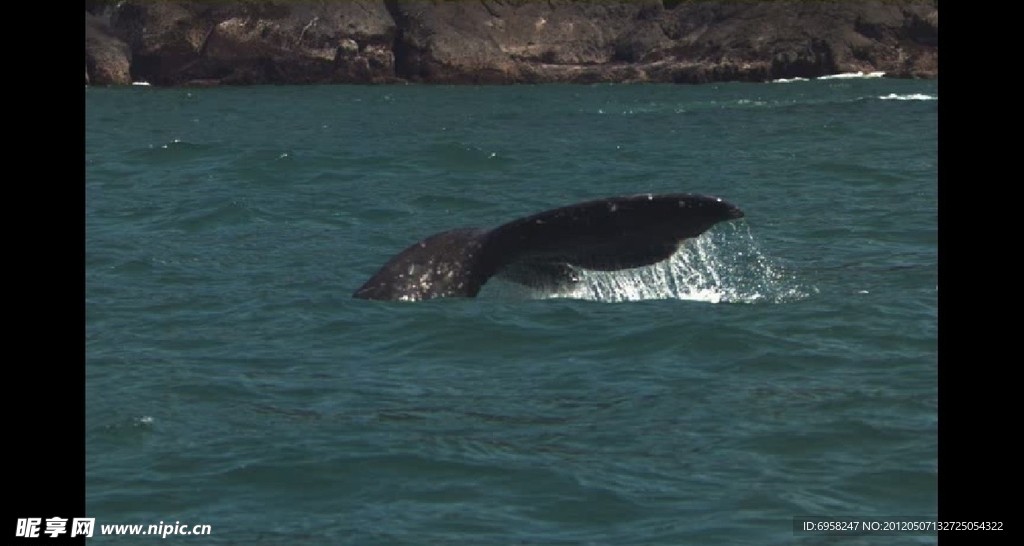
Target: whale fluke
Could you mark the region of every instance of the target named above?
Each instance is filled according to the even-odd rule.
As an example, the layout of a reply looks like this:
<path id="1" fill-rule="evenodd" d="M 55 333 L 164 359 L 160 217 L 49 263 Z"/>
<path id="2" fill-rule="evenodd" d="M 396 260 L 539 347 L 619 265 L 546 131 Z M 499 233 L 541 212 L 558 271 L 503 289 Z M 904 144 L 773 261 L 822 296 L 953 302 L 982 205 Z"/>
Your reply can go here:
<path id="1" fill-rule="evenodd" d="M 550 210 L 509 222 L 493 229 L 458 229 L 435 234 L 409 247 L 394 257 L 352 295 L 356 298 L 382 300 L 420 300 L 444 297 L 475 297 L 486 282 L 494 276 L 532 287 L 555 287 L 576 281 L 576 269 L 610 271 L 652 265 L 670 257 L 684 240 L 698 236 L 719 222 L 744 217 L 740 209 L 718 198 L 692 194 L 645 195 L 595 200 Z"/>

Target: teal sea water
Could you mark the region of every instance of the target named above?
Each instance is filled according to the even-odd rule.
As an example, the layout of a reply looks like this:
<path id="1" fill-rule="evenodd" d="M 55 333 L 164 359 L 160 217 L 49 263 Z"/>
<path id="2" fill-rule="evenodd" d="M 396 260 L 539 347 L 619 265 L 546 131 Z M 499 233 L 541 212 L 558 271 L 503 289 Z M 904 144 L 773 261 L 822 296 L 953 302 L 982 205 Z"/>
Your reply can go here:
<path id="1" fill-rule="evenodd" d="M 935 516 L 937 507 L 937 81 L 838 79 L 771 84 L 458 87 L 352 86 L 186 89 L 86 88 L 86 513 L 100 524 L 210 524 L 210 537 L 168 537 L 189 544 L 791 544 L 794 516 Z M 349 296 L 392 255 L 429 234 L 456 227 L 490 227 L 528 214 L 593 198 L 649 192 L 693 192 L 720 196 L 744 209 L 745 219 L 717 226 L 660 267 L 589 278 L 572 294 L 529 293 L 495 281 L 479 297 L 411 303 L 354 300 Z M 874 538 L 799 539 L 809 543 L 869 544 Z M 129 544 L 141 539 L 97 537 L 94 541 Z M 934 544 L 929 536 L 887 540 Z"/>

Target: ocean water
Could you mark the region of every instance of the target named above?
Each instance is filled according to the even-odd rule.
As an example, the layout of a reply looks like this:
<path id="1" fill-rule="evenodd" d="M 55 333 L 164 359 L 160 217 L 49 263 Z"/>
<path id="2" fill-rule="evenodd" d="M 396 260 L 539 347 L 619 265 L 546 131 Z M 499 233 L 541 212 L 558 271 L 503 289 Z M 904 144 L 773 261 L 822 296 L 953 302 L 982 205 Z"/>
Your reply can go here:
<path id="1" fill-rule="evenodd" d="M 937 505 L 937 82 L 855 78 L 763 84 L 458 87 L 351 86 L 184 89 L 86 88 L 86 516 L 96 518 L 96 542 L 130 544 L 146 539 L 98 536 L 102 524 L 209 524 L 210 536 L 166 539 L 205 544 L 707 544 L 873 544 L 878 538 L 794 537 L 794 516 L 936 517 Z M 391 256 L 427 235 L 455 227 L 489 227 L 539 211 L 597 197 L 686 191 L 719 196 L 741 207 L 747 215 L 692 240 L 670 261 L 644 270 L 595 275 L 565 294 L 534 294 L 496 280 L 477 297 L 410 303 L 355 300 L 350 295 Z M 888 542 L 935 543 L 935 536 L 902 537 Z"/>

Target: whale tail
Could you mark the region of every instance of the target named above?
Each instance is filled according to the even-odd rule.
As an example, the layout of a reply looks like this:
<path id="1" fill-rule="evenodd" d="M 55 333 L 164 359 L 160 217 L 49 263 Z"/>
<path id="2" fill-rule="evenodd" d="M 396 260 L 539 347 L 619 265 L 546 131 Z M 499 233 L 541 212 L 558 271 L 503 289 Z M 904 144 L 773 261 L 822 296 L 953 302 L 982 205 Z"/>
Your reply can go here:
<path id="1" fill-rule="evenodd" d="M 577 281 L 577 269 L 612 271 L 654 264 L 670 257 L 684 240 L 698 236 L 718 222 L 744 217 L 740 209 L 718 198 L 689 194 L 647 195 L 597 200 L 546 211 L 510 222 L 493 229 L 457 229 L 436 234 L 409 247 L 391 259 L 352 296 L 365 299 L 414 301 L 442 297 L 475 297 L 490 278 L 496 275 L 513 282 L 533 287 L 556 287 Z"/>

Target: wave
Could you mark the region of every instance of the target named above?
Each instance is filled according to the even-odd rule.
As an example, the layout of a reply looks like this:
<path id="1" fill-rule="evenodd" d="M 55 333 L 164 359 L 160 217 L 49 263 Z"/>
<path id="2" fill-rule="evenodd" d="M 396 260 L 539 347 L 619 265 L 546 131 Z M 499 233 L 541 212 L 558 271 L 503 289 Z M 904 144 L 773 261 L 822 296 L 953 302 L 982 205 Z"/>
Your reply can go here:
<path id="1" fill-rule="evenodd" d="M 886 73 L 882 71 L 870 72 L 866 73 L 861 71 L 857 72 L 849 73 L 842 73 L 823 76 L 816 78 L 818 80 L 843 79 L 870 78 L 882 78 Z"/>
<path id="2" fill-rule="evenodd" d="M 790 79 L 782 78 L 773 80 L 769 83 L 787 83 L 798 82 L 809 81 L 809 79 L 800 77 L 788 78 Z"/>
<path id="3" fill-rule="evenodd" d="M 882 100 L 938 100 L 937 96 L 918 93 L 903 95 L 898 95 L 894 93 L 890 93 L 889 95 L 877 97 Z"/>

